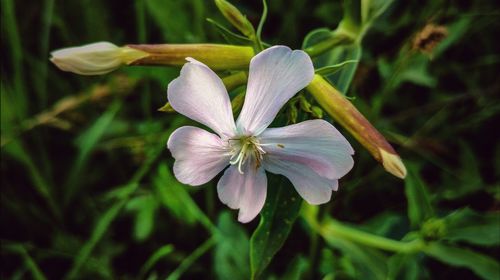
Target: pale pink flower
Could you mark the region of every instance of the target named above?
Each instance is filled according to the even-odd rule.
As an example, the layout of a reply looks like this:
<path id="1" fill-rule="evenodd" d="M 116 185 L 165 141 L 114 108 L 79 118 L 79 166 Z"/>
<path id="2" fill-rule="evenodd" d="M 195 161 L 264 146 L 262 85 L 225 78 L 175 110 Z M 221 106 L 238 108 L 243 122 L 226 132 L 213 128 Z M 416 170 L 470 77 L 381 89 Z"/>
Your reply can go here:
<path id="1" fill-rule="evenodd" d="M 217 134 L 192 126 L 184 126 L 173 132 L 168 141 L 168 146 L 175 160 L 173 171 L 176 178 L 182 183 L 195 186 L 206 183 L 227 167 L 217 186 L 218 195 L 221 201 L 233 209 L 239 209 L 238 221 L 245 223 L 255 218 L 264 206 L 267 188 L 267 179 L 265 171 L 286 176 L 291 182 L 297 191 L 308 203 L 316 205 L 329 202 L 333 190 L 338 190 L 338 179 L 345 175 L 353 166 L 352 155 L 354 151 L 346 139 L 329 123 L 323 120 L 310 120 L 280 128 L 268 128 L 282 106 L 300 90 L 309 84 L 314 75 L 314 69 L 310 58 L 305 52 L 298 50 L 293 51 L 286 46 L 275 46 L 261 52 L 251 60 L 247 90 L 243 107 L 238 119 L 235 124 L 228 94 L 220 78 L 210 69 L 202 63 L 189 57 L 179 76 L 168 85 L 168 98 L 173 108 L 178 112 L 209 127 Z"/>

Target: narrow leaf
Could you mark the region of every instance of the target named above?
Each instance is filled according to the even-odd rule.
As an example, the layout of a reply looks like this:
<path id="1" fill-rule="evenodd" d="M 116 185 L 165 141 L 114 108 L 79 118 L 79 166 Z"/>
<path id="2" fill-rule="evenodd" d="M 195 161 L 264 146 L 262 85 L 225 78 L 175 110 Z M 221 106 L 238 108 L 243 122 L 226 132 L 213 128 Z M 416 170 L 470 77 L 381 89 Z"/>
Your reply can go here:
<path id="1" fill-rule="evenodd" d="M 249 239 L 245 231 L 241 225 L 234 220 L 230 213 L 225 211 L 219 217 L 217 225 L 219 230 L 217 233 L 217 242 L 214 254 L 214 266 L 217 279 L 237 280 L 240 279 L 244 280 L 248 279 L 250 274 L 249 269 L 249 261 L 248 257 L 249 243 Z"/>
<path id="2" fill-rule="evenodd" d="M 447 231 L 445 239 L 452 241 L 462 241 L 477 245 L 490 246 L 500 244 L 500 216 L 495 213 L 478 213 L 468 208 L 457 210 L 457 211 L 444 218 Z"/>
<path id="3" fill-rule="evenodd" d="M 472 270 L 478 275 L 485 279 L 497 280 L 500 279 L 500 264 L 493 259 L 485 255 L 471 251 L 471 250 L 453 247 L 440 243 L 431 243 L 424 250 L 426 254 L 443 262 L 455 266 L 465 267 Z"/>
<path id="4" fill-rule="evenodd" d="M 213 25 L 229 44 L 244 45 L 252 45 L 253 43 L 251 40 L 245 37 L 235 33 L 231 31 L 216 21 L 210 18 L 205 19 Z"/>
<path id="5" fill-rule="evenodd" d="M 260 275 L 269 264 L 274 256 L 284 244 L 299 213 L 300 207 L 302 200 L 290 184 L 285 178 L 268 174 L 269 182 L 266 203 L 261 213 L 261 219 L 259 225 L 252 235 L 250 243 L 250 255 L 251 277 L 253 280 Z"/>
<path id="6" fill-rule="evenodd" d="M 168 255 L 174 251 L 174 249 L 173 245 L 169 244 L 161 247 L 152 254 L 145 263 L 142 267 L 140 271 L 140 275 L 143 276 L 138 278 L 142 279 L 146 279 L 145 277 L 147 272 L 162 258 Z"/>
<path id="7" fill-rule="evenodd" d="M 337 72 L 343 68 L 345 66 L 351 63 L 355 63 L 360 62 L 357 60 L 348 60 L 337 64 L 323 67 L 316 70 L 316 74 L 319 74 L 325 76 L 331 75 Z"/>
<path id="8" fill-rule="evenodd" d="M 428 193 L 426 188 L 419 176 L 417 168 L 413 165 L 408 165 L 408 175 L 405 181 L 405 189 L 406 195 L 408 202 L 408 216 L 412 226 L 416 227 L 421 224 L 434 215 L 434 212 L 430 202 Z"/>

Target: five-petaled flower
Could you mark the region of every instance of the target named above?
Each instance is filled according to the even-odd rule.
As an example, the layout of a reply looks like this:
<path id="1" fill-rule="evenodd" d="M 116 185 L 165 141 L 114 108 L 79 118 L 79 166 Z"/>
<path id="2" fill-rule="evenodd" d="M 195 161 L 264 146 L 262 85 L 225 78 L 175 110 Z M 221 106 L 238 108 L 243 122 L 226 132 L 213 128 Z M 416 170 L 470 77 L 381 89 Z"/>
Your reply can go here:
<path id="1" fill-rule="evenodd" d="M 251 60 L 245 101 L 241 112 L 235 124 L 228 94 L 220 78 L 210 69 L 202 63 L 190 58 L 181 71 L 180 76 L 171 82 L 168 87 L 168 98 L 173 108 L 178 112 L 209 127 L 217 134 L 192 126 L 184 126 L 173 132 L 168 141 L 168 147 L 175 159 L 174 174 L 179 181 L 185 184 L 197 186 L 208 182 L 229 165 L 217 185 L 218 196 L 223 203 L 234 209 L 239 209 L 238 221 L 246 223 L 255 218 L 264 206 L 267 189 L 267 179 L 265 171 L 286 176 L 291 182 L 299 194 L 310 204 L 321 204 L 329 201 L 333 190 L 338 189 L 338 179 L 345 175 L 353 166 L 352 155 L 354 151 L 346 139 L 329 123 L 323 120 L 310 120 L 280 128 L 268 128 L 282 106 L 299 91 L 310 83 L 314 75 L 314 69 L 310 58 L 305 52 L 282 46 L 275 46 L 261 52 Z"/>

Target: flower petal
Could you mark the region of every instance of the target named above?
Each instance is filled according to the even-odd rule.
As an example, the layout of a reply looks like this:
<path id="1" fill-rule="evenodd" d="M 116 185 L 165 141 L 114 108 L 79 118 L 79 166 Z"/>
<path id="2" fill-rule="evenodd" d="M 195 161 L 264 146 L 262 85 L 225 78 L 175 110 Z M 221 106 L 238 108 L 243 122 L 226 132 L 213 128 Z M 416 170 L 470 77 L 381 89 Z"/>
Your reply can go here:
<path id="1" fill-rule="evenodd" d="M 328 179 L 320 176 L 312 169 L 305 165 L 297 163 L 284 161 L 271 157 L 267 157 L 264 162 L 263 165 L 266 170 L 272 173 L 283 175 L 289 179 L 300 196 L 310 204 L 317 205 L 325 203 L 330 200 L 332 192 L 333 191 L 338 189 L 338 180 L 334 179 Z"/>
<path id="2" fill-rule="evenodd" d="M 237 126 L 240 133 L 247 135 L 257 135 L 270 125 L 278 112 L 285 103 L 300 90 L 309 84 L 313 78 L 314 74 L 314 70 L 312 62 L 310 58 L 305 52 L 298 50 L 293 51 L 289 48 L 285 46 L 275 46 L 261 52 L 252 59 L 250 63 L 249 76 L 247 90 L 243 107 L 237 122 Z"/>
<path id="3" fill-rule="evenodd" d="M 209 181 L 224 169 L 229 163 L 230 156 L 228 144 L 216 135 L 199 128 L 190 126 L 184 126 L 174 131 L 169 138 L 167 145 L 175 159 L 173 170 L 176 178 L 182 183 L 195 186 L 203 184 Z"/>
<path id="4" fill-rule="evenodd" d="M 183 66 L 179 77 L 173 80 L 168 86 L 168 99 L 173 108 L 180 113 L 209 127 L 220 136 L 229 138 L 233 136 L 235 132 L 235 126 L 229 97 L 222 81 L 212 70 L 202 63 L 188 57 L 188 62 Z"/>
<path id="5" fill-rule="evenodd" d="M 352 156 L 354 151 L 348 142 L 333 125 L 323 120 L 309 120 L 300 123 L 280 128 L 270 128 L 265 130 L 260 136 L 260 142 L 263 148 L 267 152 L 266 156 L 271 156 L 278 160 L 289 161 L 302 164 L 307 166 L 323 177 L 330 179 L 339 179 L 352 169 L 354 162 Z"/>
<path id="6" fill-rule="evenodd" d="M 233 209 L 239 209 L 238 220 L 243 223 L 251 222 L 260 212 L 264 205 L 267 192 L 267 178 L 263 168 L 256 168 L 254 163 L 250 161 L 244 165 L 243 169 L 244 174 L 240 174 L 235 166 L 232 166 L 227 169 L 218 183 L 217 188 L 218 194 L 221 201 Z"/>

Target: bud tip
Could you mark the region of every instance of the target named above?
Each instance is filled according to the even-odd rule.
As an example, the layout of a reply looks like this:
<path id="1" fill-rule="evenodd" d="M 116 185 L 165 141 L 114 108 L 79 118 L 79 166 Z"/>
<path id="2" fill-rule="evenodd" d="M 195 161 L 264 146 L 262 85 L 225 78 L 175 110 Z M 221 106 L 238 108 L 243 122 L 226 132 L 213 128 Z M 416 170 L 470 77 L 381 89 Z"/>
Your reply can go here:
<path id="1" fill-rule="evenodd" d="M 397 154 L 391 153 L 379 148 L 379 150 L 384 168 L 390 173 L 399 178 L 403 179 L 406 177 L 407 171 L 405 166 L 401 159 Z"/>

